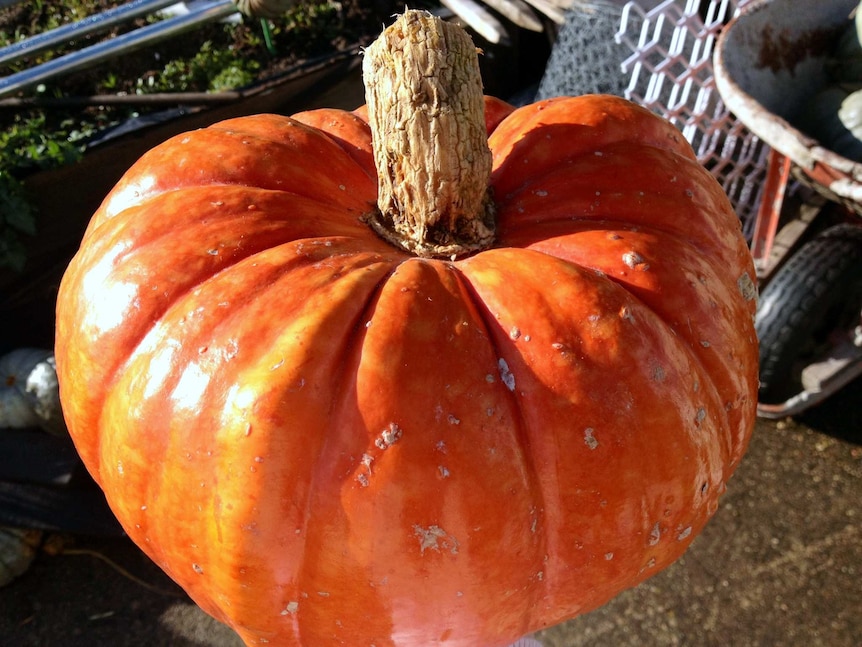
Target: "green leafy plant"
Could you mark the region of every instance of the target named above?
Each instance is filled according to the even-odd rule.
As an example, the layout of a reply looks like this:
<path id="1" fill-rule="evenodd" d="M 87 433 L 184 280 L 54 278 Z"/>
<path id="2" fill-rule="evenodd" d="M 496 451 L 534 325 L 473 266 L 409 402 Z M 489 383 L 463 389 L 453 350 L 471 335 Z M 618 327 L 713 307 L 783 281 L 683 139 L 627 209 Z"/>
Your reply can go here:
<path id="1" fill-rule="evenodd" d="M 138 91 L 142 93 L 157 92 L 195 91 L 196 90 L 221 91 L 250 85 L 254 81 L 260 65 L 257 61 L 240 58 L 233 49 L 218 49 L 212 41 L 206 41 L 200 46 L 200 51 L 190 59 L 175 59 L 167 63 L 161 73 L 138 79 Z"/>
<path id="2" fill-rule="evenodd" d="M 27 196 L 21 180 L 32 172 L 54 168 L 77 161 L 83 154 L 84 143 L 99 127 L 98 121 L 88 120 L 76 120 L 69 117 L 51 118 L 45 113 L 26 111 L 13 115 L 5 130 L 0 131 L 0 267 L 19 271 L 23 269 L 26 258 L 26 238 L 36 234 L 36 212 Z"/>

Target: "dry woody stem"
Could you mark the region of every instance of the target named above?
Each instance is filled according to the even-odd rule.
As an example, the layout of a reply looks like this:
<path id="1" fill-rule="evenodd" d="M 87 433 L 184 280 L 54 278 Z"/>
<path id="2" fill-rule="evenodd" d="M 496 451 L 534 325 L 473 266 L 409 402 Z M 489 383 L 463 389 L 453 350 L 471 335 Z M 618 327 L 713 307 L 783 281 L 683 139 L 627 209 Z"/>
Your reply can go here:
<path id="1" fill-rule="evenodd" d="M 455 257 L 490 247 L 494 237 L 493 205 L 488 188 L 492 162 L 484 119 L 484 103 L 477 51 L 468 34 L 461 28 L 421 11 L 406 11 L 364 52 L 363 73 L 378 179 L 378 211 L 368 216 L 368 222 L 384 239 L 421 257 Z"/>

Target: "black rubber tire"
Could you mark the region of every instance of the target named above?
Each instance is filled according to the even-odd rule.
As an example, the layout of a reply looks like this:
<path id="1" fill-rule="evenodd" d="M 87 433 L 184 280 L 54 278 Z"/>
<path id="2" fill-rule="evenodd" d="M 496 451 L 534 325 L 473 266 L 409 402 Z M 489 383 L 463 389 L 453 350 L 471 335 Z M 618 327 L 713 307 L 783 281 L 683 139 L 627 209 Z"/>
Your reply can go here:
<path id="1" fill-rule="evenodd" d="M 859 325 L 862 308 L 862 226 L 839 224 L 824 231 L 801 247 L 772 278 L 760 296 L 755 325 L 760 344 L 760 378 L 759 401 L 763 403 L 781 403 L 803 390 L 801 379 L 802 369 L 830 348 L 835 333 L 845 333 Z"/>

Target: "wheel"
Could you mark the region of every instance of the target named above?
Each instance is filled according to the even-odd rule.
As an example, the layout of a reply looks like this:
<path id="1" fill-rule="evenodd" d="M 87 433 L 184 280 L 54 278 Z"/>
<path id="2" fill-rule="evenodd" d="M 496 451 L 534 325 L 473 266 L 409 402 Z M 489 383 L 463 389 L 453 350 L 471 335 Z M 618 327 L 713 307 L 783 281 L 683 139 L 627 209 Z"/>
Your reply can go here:
<path id="1" fill-rule="evenodd" d="M 841 224 L 829 228 L 802 246 L 786 263 L 766 286 L 760 297 L 755 324 L 760 343 L 760 379 L 759 402 L 772 404 L 782 402 L 802 391 L 802 370 L 816 360 L 826 358 L 830 349 L 859 325 L 862 311 L 862 227 L 849 224 Z"/>

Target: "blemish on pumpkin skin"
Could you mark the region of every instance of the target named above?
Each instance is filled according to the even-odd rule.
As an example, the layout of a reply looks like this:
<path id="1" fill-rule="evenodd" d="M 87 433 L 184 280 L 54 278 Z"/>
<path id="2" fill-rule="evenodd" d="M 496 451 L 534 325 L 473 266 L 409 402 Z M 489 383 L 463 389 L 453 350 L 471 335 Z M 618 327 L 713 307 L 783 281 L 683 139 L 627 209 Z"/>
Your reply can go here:
<path id="1" fill-rule="evenodd" d="M 757 299 L 758 293 L 757 287 L 748 274 L 744 273 L 737 281 L 737 287 L 744 300 L 749 301 Z"/>
<path id="2" fill-rule="evenodd" d="M 282 357 L 279 362 L 270 367 L 270 371 L 272 371 L 276 370 L 280 368 L 284 365 L 285 361 Z"/>
<path id="3" fill-rule="evenodd" d="M 530 531 L 533 535 L 537 532 L 539 519 L 538 516 L 538 510 L 534 505 L 530 510 L 531 522 Z"/>
<path id="4" fill-rule="evenodd" d="M 634 317 L 631 312 L 627 306 L 623 306 L 619 312 L 619 317 L 622 319 L 633 323 L 635 321 Z"/>
<path id="5" fill-rule="evenodd" d="M 624 253 L 622 257 L 623 263 L 632 269 L 636 269 L 641 271 L 645 271 L 649 269 L 649 265 L 641 255 L 635 251 L 631 251 Z"/>
<path id="6" fill-rule="evenodd" d="M 661 530 L 660 525 L 657 521 L 653 527 L 650 533 L 649 541 L 648 542 L 650 546 L 655 546 L 660 542 L 661 536 Z"/>
<path id="7" fill-rule="evenodd" d="M 372 474 L 372 466 L 374 458 L 368 454 L 363 454 L 360 462 L 367 472 L 356 475 L 356 481 L 363 487 L 367 487 L 370 482 L 370 478 Z"/>
<path id="8" fill-rule="evenodd" d="M 457 540 L 440 527 L 435 524 L 425 528 L 417 524 L 413 526 L 414 534 L 419 540 L 421 554 L 424 554 L 426 550 L 432 550 L 436 552 L 447 551 L 454 555 L 458 554 L 459 545 Z"/>
<path id="9" fill-rule="evenodd" d="M 584 442 L 587 447 L 591 450 L 595 450 L 599 444 L 598 440 L 594 437 L 594 428 L 589 427 L 584 430 Z"/>
<path id="10" fill-rule="evenodd" d="M 373 442 L 379 449 L 383 450 L 387 449 L 399 441 L 403 435 L 403 430 L 395 423 L 390 423 L 388 427 L 381 432 L 379 437 Z"/>
<path id="11" fill-rule="evenodd" d="M 515 377 L 511 372 L 507 363 L 504 358 L 498 358 L 498 367 L 502 381 L 509 391 L 514 392 L 515 386 Z"/>
<path id="12" fill-rule="evenodd" d="M 434 419 L 437 423 L 438 422 L 443 419 L 442 418 L 443 414 L 443 409 L 442 405 L 438 404 L 434 406 Z"/>

